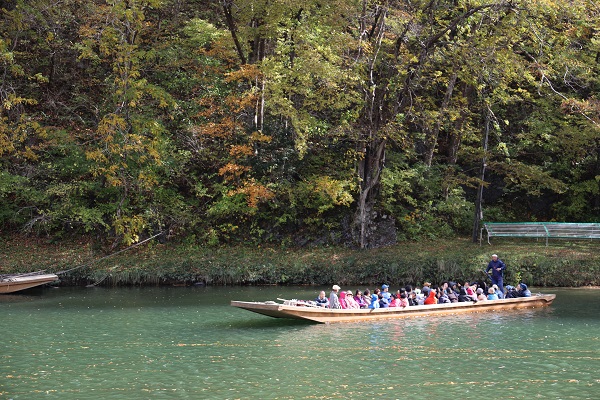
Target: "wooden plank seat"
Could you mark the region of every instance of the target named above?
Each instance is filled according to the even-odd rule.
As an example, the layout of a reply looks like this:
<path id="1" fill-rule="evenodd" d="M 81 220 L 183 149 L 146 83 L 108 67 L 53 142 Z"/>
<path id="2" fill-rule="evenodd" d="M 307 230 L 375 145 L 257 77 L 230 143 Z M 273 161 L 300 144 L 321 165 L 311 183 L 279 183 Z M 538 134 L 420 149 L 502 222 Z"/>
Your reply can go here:
<path id="1" fill-rule="evenodd" d="M 518 237 L 545 238 L 547 246 L 549 238 L 588 239 L 600 239 L 600 223 L 576 223 L 554 222 L 526 222 L 514 223 L 492 222 L 486 222 L 481 230 L 480 243 L 483 236 L 483 230 L 487 231 L 487 240 L 490 245 L 490 237 Z"/>

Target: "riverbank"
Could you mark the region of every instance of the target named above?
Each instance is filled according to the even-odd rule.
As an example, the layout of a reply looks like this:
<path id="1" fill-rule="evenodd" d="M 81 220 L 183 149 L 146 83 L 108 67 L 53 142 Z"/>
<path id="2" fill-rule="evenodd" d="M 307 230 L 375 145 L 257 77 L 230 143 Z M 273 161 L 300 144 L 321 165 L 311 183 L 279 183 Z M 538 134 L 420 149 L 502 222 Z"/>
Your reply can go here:
<path id="1" fill-rule="evenodd" d="M 45 270 L 49 272 L 71 271 L 61 274 L 61 285 L 81 285 L 96 284 L 109 286 L 124 285 L 251 285 L 288 284 L 328 285 L 334 282 L 343 285 L 374 285 L 384 282 L 394 285 L 410 283 L 419 284 L 425 281 L 460 280 L 482 280 L 487 278 L 483 272 L 492 253 L 497 253 L 507 265 L 506 283 L 521 281 L 540 287 L 579 287 L 600 285 L 600 242 L 580 241 L 573 242 L 557 241 L 546 246 L 543 242 L 520 240 L 499 240 L 492 246 L 475 244 L 466 239 L 457 239 L 421 242 L 403 242 L 386 248 L 363 250 L 330 247 L 293 249 L 285 248 L 240 246 L 211 248 L 170 243 L 163 244 L 153 241 L 115 255 L 97 248 L 92 240 L 83 238 L 77 241 L 64 241 L 53 243 L 39 238 L 23 237 L 12 237 L 1 240 L 0 274 Z"/>

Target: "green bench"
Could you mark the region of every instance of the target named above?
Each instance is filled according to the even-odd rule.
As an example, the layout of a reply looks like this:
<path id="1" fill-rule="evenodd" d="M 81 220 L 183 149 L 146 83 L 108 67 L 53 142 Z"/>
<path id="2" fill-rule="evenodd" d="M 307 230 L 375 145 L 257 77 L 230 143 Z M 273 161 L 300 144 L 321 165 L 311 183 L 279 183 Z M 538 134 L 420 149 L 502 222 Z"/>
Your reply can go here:
<path id="1" fill-rule="evenodd" d="M 483 231 L 487 231 L 487 240 L 490 245 L 490 237 L 516 237 L 545 238 L 547 246 L 549 238 L 576 239 L 600 239 L 600 223 L 576 223 L 554 222 L 524 222 L 516 223 L 484 222 L 480 235 L 480 244 L 483 239 Z"/>

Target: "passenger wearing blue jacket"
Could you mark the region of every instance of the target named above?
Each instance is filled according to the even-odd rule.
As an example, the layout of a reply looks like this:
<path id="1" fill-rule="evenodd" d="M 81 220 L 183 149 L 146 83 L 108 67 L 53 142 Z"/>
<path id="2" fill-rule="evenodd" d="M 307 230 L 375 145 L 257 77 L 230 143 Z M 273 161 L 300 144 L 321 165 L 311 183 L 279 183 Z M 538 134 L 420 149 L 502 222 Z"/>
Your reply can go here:
<path id="1" fill-rule="evenodd" d="M 520 283 L 517 288 L 519 297 L 531 297 L 531 291 L 530 291 L 525 283 Z"/>
<path id="2" fill-rule="evenodd" d="M 499 298 L 504 298 L 503 274 L 506 268 L 506 266 L 503 261 L 498 258 L 498 255 L 492 254 L 492 259 L 487 266 L 486 273 L 492 272 L 491 277 L 492 284 L 498 285 L 498 289 L 497 294 Z"/>
<path id="3" fill-rule="evenodd" d="M 368 308 L 372 309 L 376 309 L 380 307 L 378 293 L 379 295 L 380 291 L 377 287 L 374 291 L 374 292 L 372 295 L 371 303 L 370 303 Z"/>

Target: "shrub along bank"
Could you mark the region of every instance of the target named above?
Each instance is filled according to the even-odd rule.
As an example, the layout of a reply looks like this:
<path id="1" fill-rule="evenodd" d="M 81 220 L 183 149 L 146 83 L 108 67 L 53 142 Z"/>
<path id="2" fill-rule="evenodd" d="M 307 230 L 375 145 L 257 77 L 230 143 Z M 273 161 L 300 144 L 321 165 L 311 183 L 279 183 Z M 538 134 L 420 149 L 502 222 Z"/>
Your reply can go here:
<path id="1" fill-rule="evenodd" d="M 61 285 L 78 285 L 97 284 L 105 286 L 124 285 L 258 285 L 262 284 L 355 285 L 373 286 L 384 282 L 392 285 L 421 284 L 425 281 L 438 282 L 445 280 L 485 280 L 484 271 L 492 253 L 497 253 L 507 265 L 506 282 L 512 284 L 523 281 L 532 286 L 600 286 L 600 242 L 556 242 L 547 247 L 539 242 L 500 242 L 492 246 L 485 244 L 481 246 L 462 239 L 420 242 L 407 242 L 384 248 L 368 250 L 357 250 L 329 247 L 300 249 L 248 247 L 205 248 L 172 244 L 149 243 L 115 255 L 95 249 L 91 241 L 51 244 L 38 239 L 15 238 L 1 242 L 0 274 L 43 270 L 60 273 Z"/>

